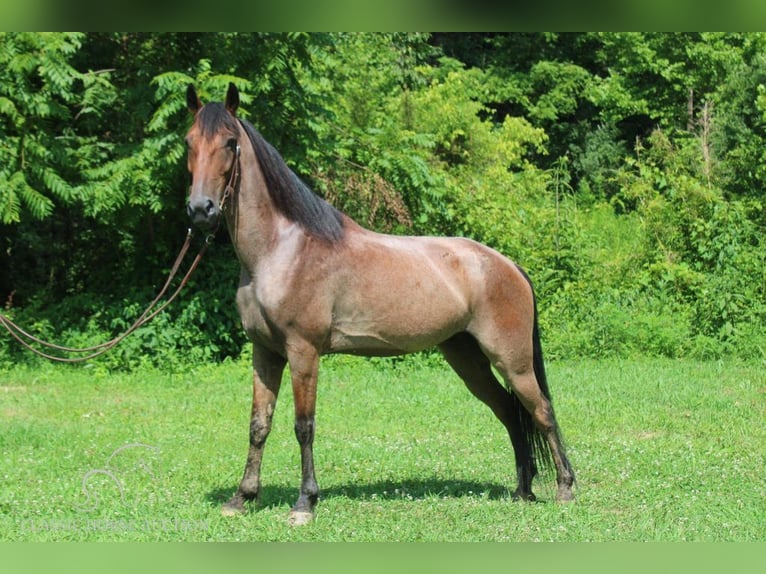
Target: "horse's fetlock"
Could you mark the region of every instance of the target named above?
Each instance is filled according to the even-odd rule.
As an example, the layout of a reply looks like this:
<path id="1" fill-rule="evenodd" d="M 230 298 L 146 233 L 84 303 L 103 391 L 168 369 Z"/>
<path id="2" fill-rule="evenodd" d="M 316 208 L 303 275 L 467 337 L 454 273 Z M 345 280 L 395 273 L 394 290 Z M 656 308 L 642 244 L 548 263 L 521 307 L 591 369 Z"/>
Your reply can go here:
<path id="1" fill-rule="evenodd" d="M 258 499 L 260 495 L 260 485 L 258 481 L 246 481 L 244 479 L 240 485 L 240 493 L 244 501 L 250 501 Z"/>

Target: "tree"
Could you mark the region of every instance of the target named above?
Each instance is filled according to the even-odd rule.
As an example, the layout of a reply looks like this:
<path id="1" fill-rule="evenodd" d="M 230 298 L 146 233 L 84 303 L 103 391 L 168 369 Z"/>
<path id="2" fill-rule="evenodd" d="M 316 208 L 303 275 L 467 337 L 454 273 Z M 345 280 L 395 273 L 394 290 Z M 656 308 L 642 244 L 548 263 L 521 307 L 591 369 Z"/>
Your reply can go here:
<path id="1" fill-rule="evenodd" d="M 88 197 L 81 194 L 82 169 L 89 167 L 98 155 L 99 142 L 91 132 L 103 109 L 115 97 L 105 73 L 77 71 L 71 64 L 71 59 L 81 46 L 83 35 L 68 33 L 34 34 L 1 33 L 0 38 L 0 168 L 0 222 L 7 224 L 20 221 L 24 212 L 39 220 L 51 214 L 56 204 L 71 204 L 76 201 L 87 201 Z"/>

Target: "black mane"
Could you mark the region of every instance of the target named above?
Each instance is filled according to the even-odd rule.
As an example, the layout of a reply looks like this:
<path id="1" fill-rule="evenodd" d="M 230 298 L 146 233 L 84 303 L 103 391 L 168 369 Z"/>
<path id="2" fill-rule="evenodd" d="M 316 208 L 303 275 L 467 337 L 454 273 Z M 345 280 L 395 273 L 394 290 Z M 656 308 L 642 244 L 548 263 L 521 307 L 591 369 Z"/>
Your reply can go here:
<path id="1" fill-rule="evenodd" d="M 240 123 L 245 130 L 253 146 L 267 184 L 269 194 L 277 209 L 290 220 L 300 225 L 313 236 L 331 242 L 340 241 L 344 236 L 343 214 L 312 191 L 286 164 L 281 156 L 248 121 L 240 119 Z"/>
<path id="2" fill-rule="evenodd" d="M 298 224 L 314 237 L 331 242 L 340 241 L 344 236 L 343 214 L 312 191 L 286 164 L 281 156 L 248 121 L 239 119 L 239 123 L 244 129 L 254 149 L 266 182 L 268 192 L 277 210 L 289 220 Z M 207 137 L 223 127 L 237 134 L 237 121 L 225 108 L 222 103 L 209 103 L 200 110 L 198 119 L 203 136 Z"/>

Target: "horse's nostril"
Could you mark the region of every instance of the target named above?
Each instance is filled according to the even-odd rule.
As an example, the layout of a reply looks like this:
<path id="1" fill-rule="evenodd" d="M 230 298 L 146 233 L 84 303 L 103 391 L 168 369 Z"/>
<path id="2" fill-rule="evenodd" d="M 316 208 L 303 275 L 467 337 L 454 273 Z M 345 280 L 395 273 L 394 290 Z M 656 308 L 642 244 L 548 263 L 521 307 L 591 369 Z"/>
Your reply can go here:
<path id="1" fill-rule="evenodd" d="M 219 217 L 219 210 L 217 205 L 212 198 L 205 196 L 190 198 L 187 207 L 187 212 L 192 223 L 197 226 L 203 229 L 213 228 L 217 225 Z"/>

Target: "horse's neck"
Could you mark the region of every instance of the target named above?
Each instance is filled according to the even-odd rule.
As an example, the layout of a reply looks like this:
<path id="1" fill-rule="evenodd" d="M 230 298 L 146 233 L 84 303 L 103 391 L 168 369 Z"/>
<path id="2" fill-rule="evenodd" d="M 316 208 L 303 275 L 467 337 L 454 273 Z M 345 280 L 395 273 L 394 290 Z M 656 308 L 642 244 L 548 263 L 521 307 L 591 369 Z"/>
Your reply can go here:
<path id="1" fill-rule="evenodd" d="M 239 188 L 233 198 L 233 204 L 227 211 L 226 220 L 233 245 L 241 264 L 253 272 L 259 260 L 263 258 L 271 248 L 275 237 L 278 233 L 282 218 L 277 211 L 270 197 L 256 157 L 247 159 L 243 156 Z"/>

